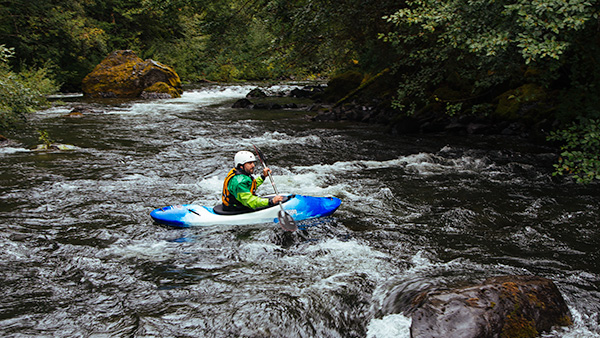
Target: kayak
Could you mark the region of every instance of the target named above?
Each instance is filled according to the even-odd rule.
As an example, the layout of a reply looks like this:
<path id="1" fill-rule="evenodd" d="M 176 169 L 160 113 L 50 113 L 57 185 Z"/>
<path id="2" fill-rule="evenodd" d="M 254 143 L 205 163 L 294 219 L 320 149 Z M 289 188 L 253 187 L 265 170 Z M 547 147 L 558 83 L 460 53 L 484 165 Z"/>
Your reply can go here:
<path id="1" fill-rule="evenodd" d="M 174 205 L 156 209 L 149 214 L 157 223 L 180 227 L 220 225 L 226 224 L 231 225 L 250 224 L 274 222 L 279 223 L 278 214 L 282 208 L 279 205 L 248 211 L 241 212 L 223 211 L 221 204 L 214 207 L 210 207 L 191 204 L 185 204 L 183 205 Z M 284 201 L 281 205 L 285 211 L 296 221 L 328 216 L 334 213 L 341 203 L 341 199 L 334 197 L 318 197 L 299 195 L 286 195 Z"/>

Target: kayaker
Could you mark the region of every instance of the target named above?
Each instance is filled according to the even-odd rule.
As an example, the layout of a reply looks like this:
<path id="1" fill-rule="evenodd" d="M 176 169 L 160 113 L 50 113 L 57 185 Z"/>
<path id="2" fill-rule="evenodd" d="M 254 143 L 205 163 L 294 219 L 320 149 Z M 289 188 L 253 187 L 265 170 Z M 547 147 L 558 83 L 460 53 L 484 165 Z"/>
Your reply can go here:
<path id="1" fill-rule="evenodd" d="M 234 168 L 230 170 L 225 179 L 223 186 L 222 198 L 223 210 L 229 211 L 246 210 L 252 210 L 263 207 L 272 206 L 282 201 L 283 197 L 279 195 L 269 198 L 263 198 L 256 196 L 256 189 L 263 183 L 265 178 L 272 171 L 268 168 L 264 168 L 261 176 L 254 178 L 253 175 L 256 164 L 256 159 L 253 153 L 248 151 L 239 151 L 234 157 Z"/>

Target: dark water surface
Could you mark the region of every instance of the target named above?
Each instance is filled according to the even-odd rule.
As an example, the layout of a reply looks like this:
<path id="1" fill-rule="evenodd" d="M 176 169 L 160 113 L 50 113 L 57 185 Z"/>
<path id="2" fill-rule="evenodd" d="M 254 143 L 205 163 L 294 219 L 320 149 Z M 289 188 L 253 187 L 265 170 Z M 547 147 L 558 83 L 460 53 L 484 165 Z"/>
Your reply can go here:
<path id="1" fill-rule="evenodd" d="M 410 319 L 401 314 L 410 296 L 427 288 L 442 288 L 480 281 L 488 277 L 509 274 L 539 275 L 554 280 L 570 307 L 575 325 L 543 335 L 547 337 L 600 337 L 600 191 L 598 184 L 583 186 L 551 179 L 554 150 L 514 139 L 498 137 L 444 137 L 436 135 L 394 136 L 381 133 L 378 126 L 344 123 L 317 123 L 306 121 L 304 111 L 259 111 L 228 108 L 254 87 L 214 86 L 186 91 L 181 99 L 154 101 L 89 101 L 99 113 L 73 119 L 63 116 L 84 99 L 74 99 L 68 106 L 39 112 L 32 121 L 58 142 L 77 146 L 75 150 L 46 153 L 28 151 L 38 141 L 24 138 L 21 145 L 0 149 L 0 271 L 0 336 L 116 337 L 409 337 Z M 334 216 L 302 223 L 307 229 L 287 236 L 274 224 L 177 229 L 154 224 L 148 214 L 156 207 L 183 203 L 217 204 L 222 184 L 236 150 L 249 149 L 254 142 L 267 154 L 279 191 L 318 196 L 338 196 L 344 201 Z M 258 192 L 273 193 L 267 183 Z"/>

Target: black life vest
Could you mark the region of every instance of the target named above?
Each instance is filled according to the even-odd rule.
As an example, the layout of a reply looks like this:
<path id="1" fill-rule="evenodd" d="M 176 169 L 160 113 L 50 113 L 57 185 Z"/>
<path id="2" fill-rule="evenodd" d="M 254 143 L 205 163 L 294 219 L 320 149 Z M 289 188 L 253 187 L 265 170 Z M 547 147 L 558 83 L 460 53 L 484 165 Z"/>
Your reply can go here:
<path id="1" fill-rule="evenodd" d="M 252 195 L 256 195 L 256 191 L 257 185 L 256 180 L 249 175 L 242 171 L 236 168 L 232 168 L 229 172 L 226 177 L 223 184 L 222 197 L 222 202 L 225 207 L 234 208 L 247 208 L 243 204 L 238 201 L 228 190 L 228 185 L 230 181 L 234 176 L 239 175 L 246 175 L 250 177 L 252 181 L 251 190 Z"/>

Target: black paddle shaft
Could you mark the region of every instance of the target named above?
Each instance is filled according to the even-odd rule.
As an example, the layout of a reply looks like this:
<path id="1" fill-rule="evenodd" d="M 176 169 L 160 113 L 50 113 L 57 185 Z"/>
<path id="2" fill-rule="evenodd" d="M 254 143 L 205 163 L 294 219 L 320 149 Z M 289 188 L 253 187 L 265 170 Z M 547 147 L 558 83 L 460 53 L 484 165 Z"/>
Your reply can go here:
<path id="1" fill-rule="evenodd" d="M 297 231 L 297 226 L 292 216 L 287 213 L 283 208 L 283 207 L 280 201 L 279 205 L 281 209 L 278 214 L 278 219 L 281 226 L 283 230 L 288 231 Z M 255 145 L 253 145 L 259 159 L 264 169 L 268 167 L 264 158 L 262 151 Z M 276 195 L 279 195 L 278 191 L 276 187 L 273 179 L 270 172 L 268 172 L 268 176 L 272 185 Z"/>

